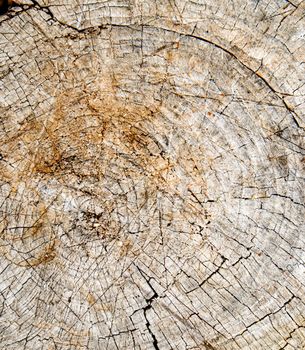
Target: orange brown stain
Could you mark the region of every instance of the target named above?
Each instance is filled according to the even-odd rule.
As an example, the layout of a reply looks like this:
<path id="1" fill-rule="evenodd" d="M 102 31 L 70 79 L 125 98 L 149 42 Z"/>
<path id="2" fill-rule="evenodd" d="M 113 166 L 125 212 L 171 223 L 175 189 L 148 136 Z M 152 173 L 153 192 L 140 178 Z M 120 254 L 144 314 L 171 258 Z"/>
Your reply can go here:
<path id="1" fill-rule="evenodd" d="M 55 246 L 55 240 L 54 240 L 49 244 L 50 245 L 46 248 L 36 256 L 24 259 L 23 261 L 17 261 L 6 252 L 4 252 L 4 256 L 11 262 L 16 265 L 20 267 L 36 267 L 42 264 L 46 264 L 50 262 L 56 257 Z"/>
<path id="2" fill-rule="evenodd" d="M 25 120 L 17 132 L 9 139 L 10 147 L 16 151 L 13 156 L 20 161 L 20 165 L 17 169 L 18 175 L 12 183 L 17 188 L 20 181 L 34 179 L 55 179 L 60 183 L 66 184 L 67 176 L 82 178 L 89 176 L 96 176 L 101 186 L 101 181 L 112 165 L 114 161 L 124 169 L 122 176 L 135 179 L 145 179 L 145 186 L 149 186 L 149 191 L 171 191 L 173 195 L 180 195 L 176 188 L 180 181 L 179 176 L 175 172 L 175 166 L 193 170 L 191 177 L 193 182 L 199 181 L 203 186 L 200 165 L 196 159 L 187 155 L 187 150 L 181 149 L 177 160 L 168 157 L 155 137 L 156 131 L 166 126 L 159 106 L 142 106 L 127 100 L 118 100 L 114 92 L 117 82 L 113 76 L 104 85 L 109 88 L 106 92 L 70 89 L 62 92 L 57 96 L 54 111 L 42 121 L 34 118 Z M 25 265 L 34 266 L 51 262 L 55 257 L 55 247 L 51 245 L 35 257 L 29 260 Z M 37 236 L 44 226 L 50 225 L 47 221 L 47 210 L 45 203 L 40 199 L 40 219 L 27 233 L 26 238 L 30 236 Z M 101 238 L 107 238 L 111 222 L 106 221 L 96 229 Z M 120 256 L 126 256 L 132 247 L 132 242 L 126 241 L 121 249 Z M 198 206 L 188 208 L 194 212 L 198 212 Z M 8 171 L 7 178 L 13 176 Z M 109 212 L 113 203 L 110 200 Z"/>
<path id="3" fill-rule="evenodd" d="M 97 93 L 87 94 L 78 93 L 73 91 L 68 91 L 61 94 L 57 100 L 54 113 L 45 126 L 36 125 L 30 129 L 37 131 L 28 133 L 26 137 L 22 137 L 28 148 L 28 153 L 31 157 L 31 162 L 27 168 L 32 170 L 33 174 L 39 174 L 45 176 L 55 176 L 60 178 L 62 172 L 71 171 L 74 163 L 83 161 L 102 176 L 107 169 L 113 158 L 118 156 L 117 151 L 130 156 L 139 168 L 155 176 L 160 175 L 168 166 L 168 161 L 162 157 L 160 148 L 146 127 L 151 126 L 156 118 L 153 111 L 145 107 L 122 103 L 110 96 L 100 98 Z M 40 134 L 39 147 L 37 147 L 37 134 Z M 81 176 L 87 174 L 78 167 Z M 100 154 L 104 155 L 101 159 L 97 159 Z"/>
<path id="4" fill-rule="evenodd" d="M 120 251 L 120 257 L 126 256 L 131 249 L 133 245 L 131 240 L 130 239 L 126 239 L 128 240 L 125 240 L 125 243 L 124 241 Z"/>
<path id="5" fill-rule="evenodd" d="M 92 293 L 89 292 L 87 296 L 87 300 L 90 305 L 93 306 L 96 302 L 96 300 Z"/>

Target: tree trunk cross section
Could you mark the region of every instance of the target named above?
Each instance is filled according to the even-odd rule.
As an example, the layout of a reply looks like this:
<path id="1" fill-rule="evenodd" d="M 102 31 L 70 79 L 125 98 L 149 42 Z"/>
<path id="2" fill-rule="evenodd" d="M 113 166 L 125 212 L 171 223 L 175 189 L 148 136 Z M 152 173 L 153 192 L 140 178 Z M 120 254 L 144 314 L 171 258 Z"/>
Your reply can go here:
<path id="1" fill-rule="evenodd" d="M 150 350 L 281 350 L 305 350 L 305 219 L 305 121 L 304 117 L 305 89 L 305 2 L 297 0 L 246 1 L 230 0 L 121 0 L 88 2 L 48 0 L 21 0 L 0 17 L 0 350 Z"/>

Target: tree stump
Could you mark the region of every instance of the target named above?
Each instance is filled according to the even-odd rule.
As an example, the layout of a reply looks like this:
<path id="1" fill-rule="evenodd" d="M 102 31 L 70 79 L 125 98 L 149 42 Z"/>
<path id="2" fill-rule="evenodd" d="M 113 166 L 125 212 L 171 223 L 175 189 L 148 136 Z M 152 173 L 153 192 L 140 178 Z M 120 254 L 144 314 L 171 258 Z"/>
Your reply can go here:
<path id="1" fill-rule="evenodd" d="M 305 349 L 305 279 L 304 254 L 305 122 L 304 116 L 305 72 L 305 2 L 298 0 L 211 0 L 177 1 L 121 0 L 88 2 L 45 0 L 28 0 L 12 8 L 0 18 L 0 116 L 1 255 L 0 260 L 0 348 L 4 350 L 110 350 L 114 349 L 207 350 L 280 350 Z"/>

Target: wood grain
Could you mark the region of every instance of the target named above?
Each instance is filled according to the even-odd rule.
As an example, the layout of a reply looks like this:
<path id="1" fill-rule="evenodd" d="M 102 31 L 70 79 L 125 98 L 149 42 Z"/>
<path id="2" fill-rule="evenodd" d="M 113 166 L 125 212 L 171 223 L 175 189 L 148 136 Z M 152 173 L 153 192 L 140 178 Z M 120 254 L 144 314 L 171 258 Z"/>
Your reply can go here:
<path id="1" fill-rule="evenodd" d="M 187 350 L 280 350 L 305 349 L 305 276 L 304 257 L 305 203 L 304 199 L 305 177 L 304 99 L 305 89 L 305 2 L 296 0 L 245 1 L 233 0 L 177 1 L 121 0 L 87 2 L 50 0 L 25 0 L 0 17 L 0 343 L 0 350 L 160 349 Z"/>

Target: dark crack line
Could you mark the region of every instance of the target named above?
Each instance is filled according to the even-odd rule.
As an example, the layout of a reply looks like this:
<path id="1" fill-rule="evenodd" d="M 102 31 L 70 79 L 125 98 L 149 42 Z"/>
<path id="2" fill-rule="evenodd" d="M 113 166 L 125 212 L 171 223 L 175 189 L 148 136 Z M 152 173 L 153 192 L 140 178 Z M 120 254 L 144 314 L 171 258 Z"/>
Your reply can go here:
<path id="1" fill-rule="evenodd" d="M 212 278 L 215 274 L 219 273 L 220 269 L 222 268 L 224 264 L 227 260 L 228 259 L 223 256 L 222 255 L 222 260 L 221 264 L 217 267 L 215 271 L 214 271 L 205 278 L 202 282 L 198 284 L 198 286 L 187 292 L 185 293 L 188 294 L 201 287 Z"/>
<path id="2" fill-rule="evenodd" d="M 246 332 L 253 326 L 261 322 L 267 318 L 276 314 L 286 307 L 292 300 L 296 298 L 293 294 L 280 308 L 273 312 L 271 312 L 265 315 L 259 319 L 253 322 L 246 327 L 242 333 L 236 335 L 235 338 L 241 336 Z"/>
<path id="3" fill-rule="evenodd" d="M 153 294 L 150 298 L 146 299 L 147 304 L 143 309 L 144 316 L 146 321 L 146 327 L 153 341 L 153 343 L 154 349 L 159 350 L 160 350 L 159 346 L 158 345 L 158 341 L 155 335 L 152 331 L 151 328 L 151 324 L 148 319 L 147 312 L 148 310 L 153 309 L 152 304 L 153 301 L 159 297 L 158 293 L 156 291 L 153 287 L 150 282 L 151 278 L 149 278 L 137 265 L 136 267 L 141 275 L 149 286 L 153 292 Z"/>
<path id="4" fill-rule="evenodd" d="M 150 304 L 143 308 L 144 315 L 146 322 L 145 326 L 146 324 L 147 329 L 153 340 L 153 343 L 154 349 L 159 350 L 160 350 L 159 346 L 158 345 L 158 341 L 155 335 L 152 331 L 151 329 L 151 325 L 148 319 L 147 315 L 147 311 L 151 309 L 153 309 L 152 308 L 151 304 Z"/>

